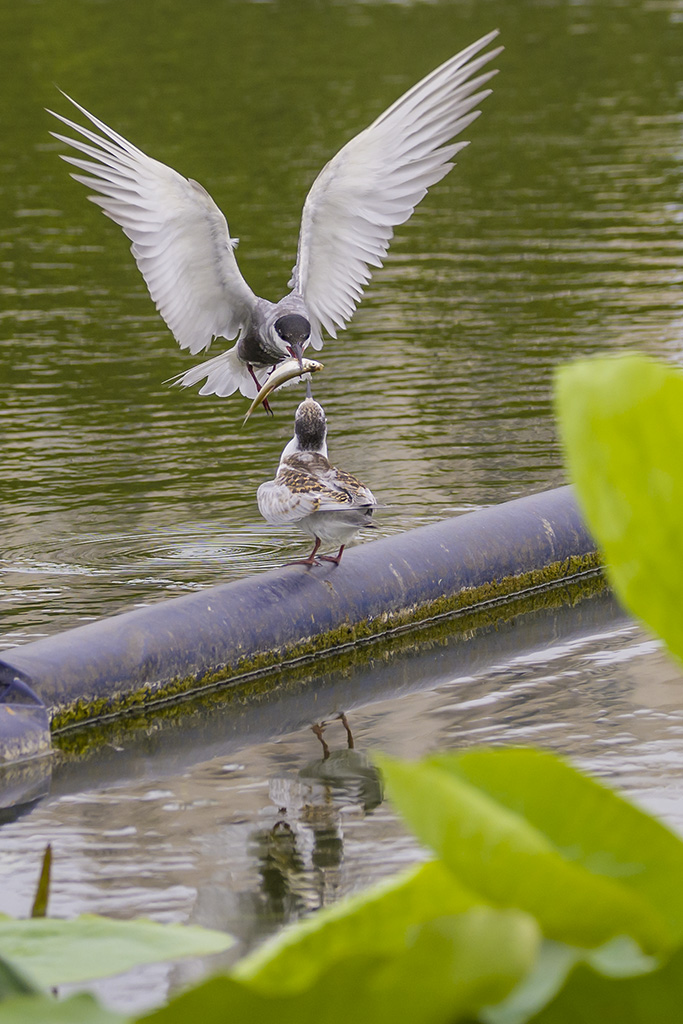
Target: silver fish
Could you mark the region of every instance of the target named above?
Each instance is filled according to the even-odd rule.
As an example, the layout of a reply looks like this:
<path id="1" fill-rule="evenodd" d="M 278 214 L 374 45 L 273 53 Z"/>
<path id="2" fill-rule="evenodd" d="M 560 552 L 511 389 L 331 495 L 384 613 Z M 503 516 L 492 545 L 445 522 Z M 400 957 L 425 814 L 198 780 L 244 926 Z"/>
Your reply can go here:
<path id="1" fill-rule="evenodd" d="M 244 418 L 243 425 L 247 422 L 252 414 L 274 390 L 291 380 L 322 370 L 325 365 L 318 361 L 307 358 L 303 358 L 300 365 L 298 358 L 290 358 L 277 365 L 265 382 L 251 405 Z"/>

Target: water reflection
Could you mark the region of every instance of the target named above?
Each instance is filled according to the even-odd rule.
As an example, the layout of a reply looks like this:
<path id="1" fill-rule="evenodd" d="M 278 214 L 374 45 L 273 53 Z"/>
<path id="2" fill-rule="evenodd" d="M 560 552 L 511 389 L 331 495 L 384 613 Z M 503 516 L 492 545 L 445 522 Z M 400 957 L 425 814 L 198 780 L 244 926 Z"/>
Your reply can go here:
<path id="1" fill-rule="evenodd" d="M 321 735 L 323 757 L 309 761 L 296 771 L 281 774 L 269 780 L 269 798 L 278 809 L 278 818 L 272 826 L 256 832 L 251 839 L 249 852 L 257 864 L 261 879 L 259 903 L 252 910 L 269 930 L 334 901 L 343 890 L 344 835 L 343 824 L 344 809 L 352 808 L 364 815 L 378 807 L 383 801 L 383 788 L 380 774 L 366 755 L 355 749 L 347 726 L 348 739 L 345 748 L 331 750 Z"/>
<path id="2" fill-rule="evenodd" d="M 664 657 L 658 644 L 618 613 L 607 594 L 562 609 L 540 611 L 468 638 L 444 636 L 339 669 L 244 705 L 240 698 L 188 703 L 183 715 L 140 719 L 131 730 L 114 727 L 78 758 L 69 752 L 78 748 L 64 736 L 61 758 L 54 763 L 49 796 L 0 832 L 0 887 L 3 911 L 27 914 L 43 845 L 49 838 L 55 851 L 52 913 L 104 912 L 115 916 L 150 915 L 163 921 L 190 921 L 234 932 L 240 945 L 213 964 L 227 963 L 284 924 L 425 856 L 387 805 L 368 754 L 377 749 L 413 758 L 437 749 L 457 750 L 484 744 L 532 743 L 560 752 L 623 789 L 682 832 L 683 713 L 680 708 L 681 671 Z M 111 1005 L 141 1009 L 197 975 L 197 964 L 146 969 L 97 987 Z M 325 720 L 329 757 L 309 726 Z M 354 746 L 336 714 L 345 709 Z"/>

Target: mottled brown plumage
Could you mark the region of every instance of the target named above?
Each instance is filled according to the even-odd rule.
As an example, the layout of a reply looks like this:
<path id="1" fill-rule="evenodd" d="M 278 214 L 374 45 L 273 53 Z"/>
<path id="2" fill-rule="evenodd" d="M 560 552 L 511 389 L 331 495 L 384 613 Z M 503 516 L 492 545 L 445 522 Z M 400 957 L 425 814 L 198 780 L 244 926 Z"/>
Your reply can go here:
<path id="1" fill-rule="evenodd" d="M 377 503 L 371 491 L 352 474 L 334 467 L 327 458 L 326 434 L 327 430 L 324 409 L 309 396 L 298 408 L 295 417 L 295 435 L 284 449 L 275 479 L 261 485 L 256 493 L 259 510 L 267 521 L 276 525 L 292 523 L 315 539 L 314 549 L 303 564 L 315 565 L 317 552 L 323 541 L 341 545 L 336 556 L 317 556 L 338 564 L 346 545 L 360 528 L 373 528 L 372 515 Z"/>

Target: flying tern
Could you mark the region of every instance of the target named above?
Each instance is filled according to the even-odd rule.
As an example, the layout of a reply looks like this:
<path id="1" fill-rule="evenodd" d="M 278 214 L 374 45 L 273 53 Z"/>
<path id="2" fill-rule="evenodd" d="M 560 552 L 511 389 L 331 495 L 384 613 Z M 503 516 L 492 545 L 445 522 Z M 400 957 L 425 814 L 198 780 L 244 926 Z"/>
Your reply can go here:
<path id="1" fill-rule="evenodd" d="M 304 202 L 296 261 L 287 294 L 275 303 L 256 295 L 241 275 L 234 253 L 237 240 L 230 235 L 227 220 L 204 187 L 141 151 L 64 93 L 97 131 L 49 111 L 79 137 L 51 133 L 82 155 L 62 157 L 79 171 L 71 175 L 95 191 L 89 198 L 123 229 L 155 305 L 180 346 L 194 354 L 209 348 L 214 338 L 237 339 L 235 346 L 179 375 L 174 381 L 186 387 L 204 381 L 199 393 L 227 396 L 238 390 L 252 400 L 274 367 L 293 356 L 300 362 L 305 348 L 321 349 L 324 329 L 333 339 L 351 318 L 375 267 L 381 267 L 396 226 L 407 221 L 426 192 L 452 168 L 454 155 L 468 143 L 452 141 L 480 114 L 475 108 L 492 90 L 482 88 L 496 72 L 482 70 L 503 48 L 486 49 L 498 34 L 495 30 L 461 51 L 426 76 L 341 149 L 319 172 Z"/>

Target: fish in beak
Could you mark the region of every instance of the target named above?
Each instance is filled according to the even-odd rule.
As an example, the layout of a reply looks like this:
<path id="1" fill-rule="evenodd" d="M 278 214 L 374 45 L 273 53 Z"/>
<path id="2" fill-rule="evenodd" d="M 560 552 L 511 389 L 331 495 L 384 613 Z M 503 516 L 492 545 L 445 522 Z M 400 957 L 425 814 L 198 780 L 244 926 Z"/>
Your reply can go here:
<path id="1" fill-rule="evenodd" d="M 243 422 L 244 426 L 253 413 L 268 397 L 275 390 L 289 381 L 322 370 L 324 364 L 311 359 L 298 357 L 285 360 L 276 366 L 262 386 L 246 414 Z"/>

